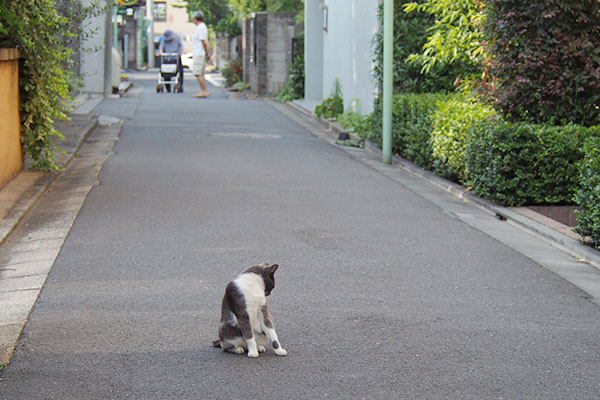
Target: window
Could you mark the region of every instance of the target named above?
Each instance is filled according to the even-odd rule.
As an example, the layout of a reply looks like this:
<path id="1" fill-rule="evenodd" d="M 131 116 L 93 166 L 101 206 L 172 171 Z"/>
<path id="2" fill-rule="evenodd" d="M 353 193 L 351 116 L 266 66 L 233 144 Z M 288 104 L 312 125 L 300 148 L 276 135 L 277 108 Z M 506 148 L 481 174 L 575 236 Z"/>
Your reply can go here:
<path id="1" fill-rule="evenodd" d="M 161 22 L 166 21 L 167 17 L 167 5 L 165 1 L 154 1 L 153 18 L 154 22 Z"/>

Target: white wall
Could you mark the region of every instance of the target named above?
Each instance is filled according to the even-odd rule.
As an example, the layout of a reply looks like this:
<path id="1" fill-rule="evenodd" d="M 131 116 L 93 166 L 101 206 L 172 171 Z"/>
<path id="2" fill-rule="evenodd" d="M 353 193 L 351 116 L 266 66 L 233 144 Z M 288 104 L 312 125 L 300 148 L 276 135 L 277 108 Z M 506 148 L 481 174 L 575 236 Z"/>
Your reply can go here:
<path id="1" fill-rule="evenodd" d="M 373 60 L 372 40 L 378 28 L 377 12 L 378 6 L 378 0 L 307 0 L 305 18 L 314 18 L 315 14 L 314 9 L 320 3 L 327 7 L 328 12 L 327 25 L 327 31 L 322 30 L 324 9 L 321 13 L 319 23 L 312 20 L 305 24 L 307 30 L 311 28 L 313 37 L 318 37 L 316 29 L 321 29 L 322 35 L 322 68 L 321 97 L 326 98 L 331 94 L 336 77 L 341 82 L 345 109 L 351 109 L 353 98 L 357 100 L 360 112 L 364 114 L 369 113 L 373 110 L 374 91 L 376 86 L 372 76 Z M 307 63 L 307 89 L 316 87 L 313 79 L 319 79 L 319 75 L 309 69 L 309 65 L 314 67 L 310 60 Z M 307 39 L 305 43 L 309 43 L 311 33 L 307 32 Z M 307 57 L 311 56 L 311 52 L 305 52 Z M 309 16 L 309 7 L 311 12 Z"/>
<path id="2" fill-rule="evenodd" d="M 109 11 L 91 19 L 84 21 L 85 28 L 88 32 L 94 30 L 96 33 L 81 44 L 83 49 L 99 49 L 96 51 L 82 51 L 81 70 L 83 76 L 84 84 L 83 91 L 93 93 L 110 93 L 110 83 L 106 81 L 110 75 L 110 50 L 112 34 L 110 30 L 111 22 L 111 15 Z M 87 6 L 91 4 L 93 0 L 82 0 L 83 5 Z M 109 51 L 106 51 L 107 47 Z"/>

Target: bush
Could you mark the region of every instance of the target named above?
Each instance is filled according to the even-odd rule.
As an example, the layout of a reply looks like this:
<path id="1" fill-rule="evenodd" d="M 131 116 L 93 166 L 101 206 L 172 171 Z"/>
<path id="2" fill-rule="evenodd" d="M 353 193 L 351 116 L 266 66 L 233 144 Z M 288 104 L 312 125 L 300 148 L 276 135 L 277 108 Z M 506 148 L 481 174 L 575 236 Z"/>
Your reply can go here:
<path id="1" fill-rule="evenodd" d="M 289 72 L 289 76 L 283 88 L 275 99 L 282 102 L 290 101 L 296 99 L 304 98 L 305 83 L 304 66 L 304 60 L 303 56 L 298 55 L 290 65 Z"/>
<path id="2" fill-rule="evenodd" d="M 225 79 L 224 84 L 227 87 L 231 87 L 236 83 L 242 81 L 242 75 L 243 69 L 242 62 L 238 57 L 227 64 L 227 65 L 223 67 L 221 73 L 224 79 Z"/>
<path id="3" fill-rule="evenodd" d="M 585 138 L 598 133 L 598 128 L 587 128 L 573 124 L 562 126 L 553 126 L 546 124 L 512 123 L 507 122 L 492 122 L 481 124 L 473 129 L 472 138 L 467 145 L 467 167 L 470 174 L 469 183 L 473 188 L 474 193 L 504 205 L 511 206 L 553 204 L 571 204 L 578 184 L 577 162 L 583 157 L 582 148 Z"/>
<path id="4" fill-rule="evenodd" d="M 18 1 L 0 1 L 0 47 L 18 47 L 23 55 L 19 73 L 21 129 L 21 140 L 24 154 L 33 160 L 33 168 L 52 169 L 60 168 L 55 161 L 55 154 L 60 151 L 56 143 L 64 137 L 55 129 L 54 122 L 68 119 L 66 102 L 69 98 L 69 83 L 73 81 L 73 51 L 67 47 L 76 38 L 81 39 L 94 34 L 74 26 L 89 16 L 96 15 L 104 10 L 94 1 L 84 7 L 79 2 L 63 0 L 58 8 L 68 13 L 69 18 L 59 15 L 55 1 L 51 0 L 22 0 Z"/>
<path id="5" fill-rule="evenodd" d="M 491 118 L 496 115 L 492 109 L 479 103 L 473 96 L 465 94 L 404 94 L 394 96 L 393 104 L 392 143 L 392 151 L 424 168 L 428 169 L 454 181 L 463 181 L 467 179 L 466 156 L 466 146 L 469 138 L 471 126 Z M 373 130 L 373 139 L 381 145 L 381 128 Z"/>
<path id="6" fill-rule="evenodd" d="M 446 178 L 458 182 L 465 182 L 468 178 L 468 171 L 466 161 L 467 145 L 471 138 L 472 127 L 486 121 L 498 118 L 493 108 L 484 105 L 471 95 L 455 95 L 442 100 L 438 101 L 435 112 L 431 115 L 432 123 L 432 130 L 430 138 L 432 153 L 434 160 L 434 172 Z"/>
<path id="7" fill-rule="evenodd" d="M 499 80 L 492 96 L 499 109 L 513 121 L 552 122 L 560 123 L 568 121 L 584 125 L 598 124 L 598 110 L 594 107 L 600 104 L 600 7 L 598 0 L 546 0 L 524 1 L 488 0 L 485 30 L 493 57 L 490 64 L 490 73 Z"/>
<path id="8" fill-rule="evenodd" d="M 349 111 L 342 114 L 337 117 L 337 122 L 347 131 L 356 133 L 358 136 L 358 140 L 350 144 L 360 147 L 364 144 L 364 142 L 368 137 L 372 123 L 372 114 L 362 115 L 358 112 Z"/>
<path id="9" fill-rule="evenodd" d="M 344 105 L 342 92 L 341 85 L 338 79 L 335 79 L 333 90 L 331 96 L 325 99 L 320 105 L 316 106 L 315 111 L 315 115 L 319 117 L 331 118 L 335 118 L 344 112 Z"/>
<path id="10" fill-rule="evenodd" d="M 411 54 L 421 53 L 428 37 L 428 29 L 434 25 L 435 21 L 434 16 L 420 11 L 414 11 L 407 14 L 404 10 L 405 5 L 413 2 L 408 0 L 394 1 L 394 15 L 393 84 L 395 92 L 407 92 L 422 93 L 427 92 L 450 91 L 454 90 L 454 82 L 458 76 L 467 76 L 475 72 L 476 68 L 462 61 L 458 61 L 452 64 L 435 64 L 426 75 L 421 72 L 422 65 L 406 61 Z M 373 40 L 373 44 L 375 56 L 374 63 L 374 76 L 381 88 L 383 80 L 383 28 L 376 34 Z M 380 5 L 379 16 L 382 26 L 382 9 Z M 415 3 L 425 3 L 420 0 Z"/>
<path id="11" fill-rule="evenodd" d="M 575 200 L 580 208 L 579 214 L 577 219 L 579 224 L 574 230 L 582 235 L 589 238 L 589 243 L 600 250 L 600 137 L 591 137 L 586 142 L 584 148 L 584 156 L 579 167 L 579 188 L 576 193 Z"/>

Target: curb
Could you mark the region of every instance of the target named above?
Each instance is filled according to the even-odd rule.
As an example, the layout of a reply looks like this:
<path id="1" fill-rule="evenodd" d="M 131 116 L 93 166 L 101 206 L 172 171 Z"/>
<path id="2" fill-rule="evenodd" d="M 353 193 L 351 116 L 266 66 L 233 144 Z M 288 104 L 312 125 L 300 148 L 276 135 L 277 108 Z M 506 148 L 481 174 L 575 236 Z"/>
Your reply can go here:
<path id="1" fill-rule="evenodd" d="M 510 208 L 498 205 L 489 200 L 479 197 L 460 185 L 440 177 L 431 172 L 424 169 L 409 161 L 398 156 L 393 155 L 393 164 L 404 171 L 430 183 L 446 191 L 465 202 L 469 202 L 493 216 L 499 219 L 515 225 L 577 259 L 577 261 L 586 263 L 600 270 L 600 252 L 588 246 L 541 223 L 522 215 Z M 303 117 L 307 118 L 321 127 L 333 133 L 338 133 L 344 130 L 339 124 L 319 118 L 308 110 L 293 102 L 285 102 L 284 104 Z M 364 150 L 380 155 L 383 151 L 371 141 L 365 141 Z"/>
<path id="2" fill-rule="evenodd" d="M 36 203 L 41 196 L 57 178 L 61 172 L 53 171 L 46 172 L 38 171 L 41 176 L 31 184 L 30 182 L 30 187 L 23 191 L 20 197 L 8 212 L 5 217 L 0 220 L 0 246 L 2 244 L 26 214 Z M 83 142 L 98 125 L 98 116 L 94 114 L 78 133 L 76 139 L 66 151 L 66 154 L 57 154 L 57 163 L 65 167 L 69 164 L 81 146 Z M 3 191 L 13 182 L 23 178 L 34 171 L 25 169 L 10 182 L 4 186 Z"/>

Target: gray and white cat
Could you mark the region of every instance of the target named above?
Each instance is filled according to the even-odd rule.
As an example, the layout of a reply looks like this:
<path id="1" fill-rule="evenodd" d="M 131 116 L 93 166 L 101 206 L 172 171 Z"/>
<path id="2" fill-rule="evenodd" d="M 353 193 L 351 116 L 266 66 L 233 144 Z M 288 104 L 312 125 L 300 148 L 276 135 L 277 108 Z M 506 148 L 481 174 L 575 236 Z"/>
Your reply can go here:
<path id="1" fill-rule="evenodd" d="M 238 276 L 227 285 L 222 303 L 221 322 L 219 329 L 219 339 L 213 342 L 213 347 L 221 347 L 223 350 L 242 355 L 247 349 L 249 357 L 256 358 L 260 352 L 266 351 L 264 345 L 270 342 L 276 355 L 283 356 L 288 354 L 281 345 L 273 325 L 273 320 L 269 313 L 266 298 L 275 286 L 274 274 L 278 267 L 277 263 L 269 266 L 267 262 L 257 266 L 252 266 Z"/>

